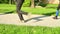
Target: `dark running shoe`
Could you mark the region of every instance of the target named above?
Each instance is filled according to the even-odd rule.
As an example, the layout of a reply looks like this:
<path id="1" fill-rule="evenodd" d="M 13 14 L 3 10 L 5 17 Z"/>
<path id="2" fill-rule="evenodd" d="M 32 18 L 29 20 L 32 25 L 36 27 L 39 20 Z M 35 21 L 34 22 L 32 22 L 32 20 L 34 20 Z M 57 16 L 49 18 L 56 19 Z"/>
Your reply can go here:
<path id="1" fill-rule="evenodd" d="M 54 19 L 58 19 L 56 15 L 55 17 L 52 18 Z"/>

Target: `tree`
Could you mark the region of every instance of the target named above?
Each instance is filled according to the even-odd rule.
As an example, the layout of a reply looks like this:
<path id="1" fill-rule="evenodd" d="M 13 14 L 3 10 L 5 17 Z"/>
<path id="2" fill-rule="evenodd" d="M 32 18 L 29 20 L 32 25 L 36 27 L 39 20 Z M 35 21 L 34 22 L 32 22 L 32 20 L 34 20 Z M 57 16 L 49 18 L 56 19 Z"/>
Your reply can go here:
<path id="1" fill-rule="evenodd" d="M 14 1 L 16 0 L 9 0 L 9 4 L 14 4 L 15 2 Z"/>
<path id="2" fill-rule="evenodd" d="M 34 8 L 35 7 L 35 3 L 34 0 L 31 0 L 31 7 Z"/>
<path id="3" fill-rule="evenodd" d="M 9 4 L 12 4 L 12 0 L 9 0 Z"/>

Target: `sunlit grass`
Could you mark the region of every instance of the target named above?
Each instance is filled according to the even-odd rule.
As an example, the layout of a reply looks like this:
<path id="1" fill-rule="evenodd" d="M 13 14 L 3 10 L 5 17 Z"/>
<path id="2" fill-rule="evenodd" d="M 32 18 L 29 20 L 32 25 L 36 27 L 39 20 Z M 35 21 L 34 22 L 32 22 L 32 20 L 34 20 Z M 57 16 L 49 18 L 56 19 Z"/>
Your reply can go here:
<path id="1" fill-rule="evenodd" d="M 8 25 L 0 24 L 0 34 L 60 34 L 60 27 L 48 27 L 44 26 L 46 27 L 40 26 L 20 26 L 12 25 Z"/>

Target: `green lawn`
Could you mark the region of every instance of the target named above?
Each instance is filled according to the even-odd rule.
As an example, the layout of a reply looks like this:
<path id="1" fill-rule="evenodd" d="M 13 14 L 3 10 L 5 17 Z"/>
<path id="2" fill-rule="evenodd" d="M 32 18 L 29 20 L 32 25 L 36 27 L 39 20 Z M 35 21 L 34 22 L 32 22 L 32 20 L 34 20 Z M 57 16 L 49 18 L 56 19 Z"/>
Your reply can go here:
<path id="1" fill-rule="evenodd" d="M 37 26 L 20 26 L 12 25 L 8 25 L 0 24 L 0 34 L 60 34 L 60 27 L 49 27 Z"/>
<path id="2" fill-rule="evenodd" d="M 8 25 L 0 24 L 0 34 L 60 34 L 60 27 L 49 27 L 37 26 L 20 26 L 12 25 Z M 33 14 L 48 15 L 55 15 L 55 13 L 57 5 L 53 5 L 49 4 L 49 6 L 48 4 L 46 8 L 34 8 L 26 7 L 22 7 L 22 10 L 28 12 L 29 12 Z M 0 13 L 4 13 L 2 14 L 11 12 L 13 13 L 17 13 L 16 12 L 15 8 L 16 9 L 15 5 L 2 4 L 0 4 Z"/>
<path id="3" fill-rule="evenodd" d="M 47 15 L 55 15 L 57 4 L 52 5 L 54 4 L 49 4 L 44 8 L 45 7 L 36 8 L 24 7 L 22 7 L 22 10 L 30 13 L 34 14 Z M 16 13 L 16 6 L 15 8 L 16 5 L 3 4 L 0 4 L 0 13 L 10 13 L 8 12 Z"/>

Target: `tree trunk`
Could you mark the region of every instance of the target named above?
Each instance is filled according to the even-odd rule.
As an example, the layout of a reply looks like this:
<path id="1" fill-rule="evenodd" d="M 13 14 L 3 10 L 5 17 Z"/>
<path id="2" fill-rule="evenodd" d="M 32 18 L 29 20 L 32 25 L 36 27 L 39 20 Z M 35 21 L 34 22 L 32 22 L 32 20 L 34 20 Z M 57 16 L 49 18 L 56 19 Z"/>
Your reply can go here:
<path id="1" fill-rule="evenodd" d="M 12 0 L 9 0 L 9 4 L 12 4 Z"/>
<path id="2" fill-rule="evenodd" d="M 31 0 L 31 7 L 34 8 L 35 7 L 35 3 L 34 0 Z"/>
<path id="3" fill-rule="evenodd" d="M 17 1 L 16 6 L 17 4 L 16 8 L 18 15 L 21 21 L 25 20 L 24 19 L 22 15 L 21 8 L 24 1 L 25 0 L 17 0 L 16 3 Z"/>

